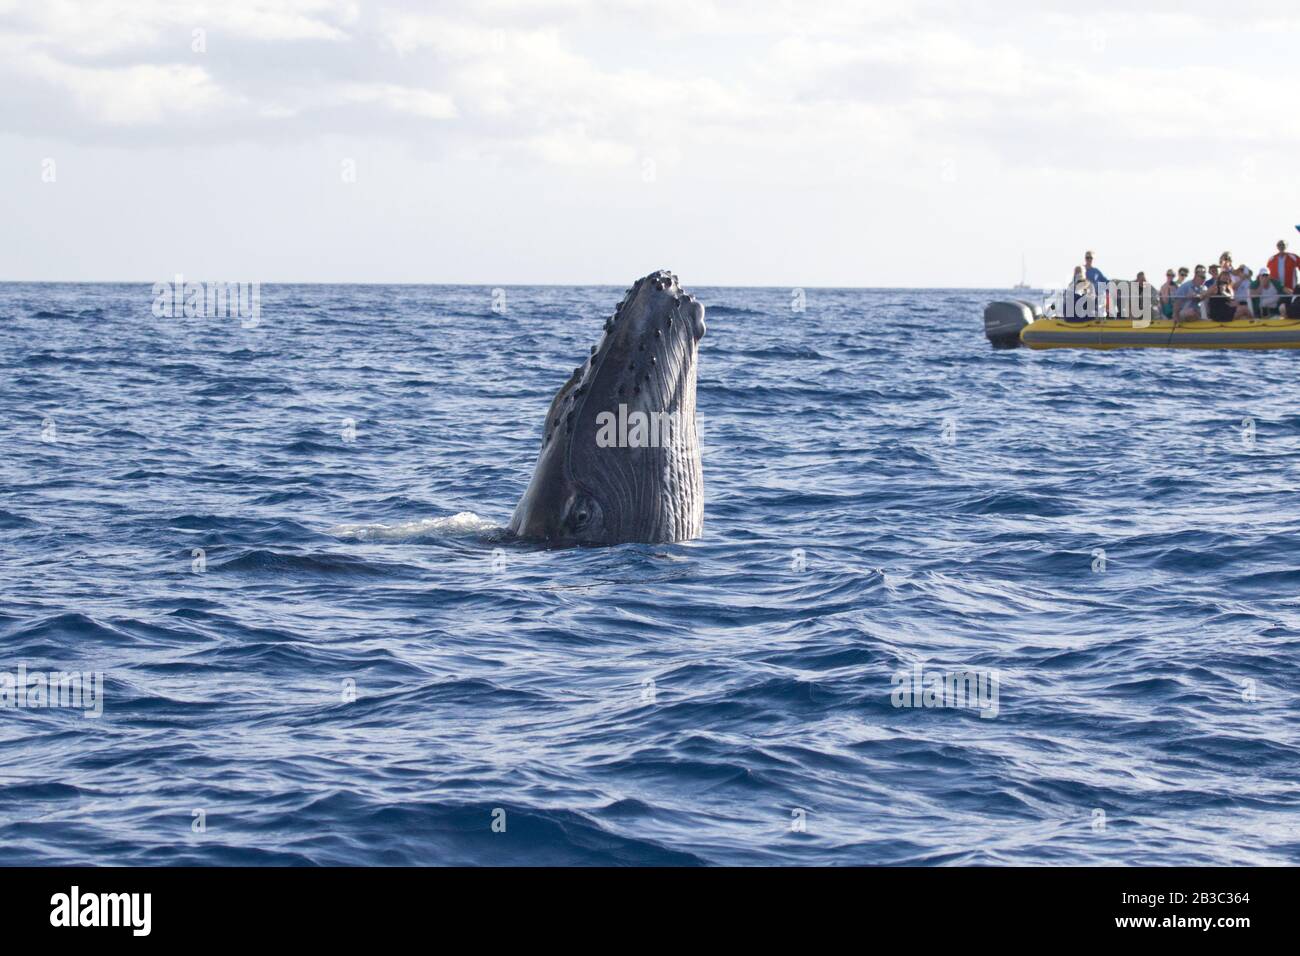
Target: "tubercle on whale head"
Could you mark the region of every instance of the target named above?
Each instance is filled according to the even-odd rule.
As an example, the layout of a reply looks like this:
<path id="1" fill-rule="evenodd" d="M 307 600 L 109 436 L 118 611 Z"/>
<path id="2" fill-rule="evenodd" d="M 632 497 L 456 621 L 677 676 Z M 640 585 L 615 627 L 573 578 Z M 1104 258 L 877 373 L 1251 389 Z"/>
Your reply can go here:
<path id="1" fill-rule="evenodd" d="M 702 480 L 695 415 L 697 345 L 706 331 L 704 306 L 681 288 L 675 275 L 664 269 L 636 281 L 604 324 L 604 336 L 555 396 L 546 417 L 540 454 L 530 483 L 511 520 L 510 529 L 516 535 L 555 545 L 677 541 L 697 537 L 702 525 Z M 639 443 L 636 426 L 647 420 L 662 428 L 647 444 Z M 634 426 L 629 440 L 628 421 Z"/>
<path id="2" fill-rule="evenodd" d="M 604 321 L 604 334 L 599 343 L 590 347 L 590 353 L 562 388 L 561 393 L 568 403 L 573 403 L 589 389 L 591 379 L 596 373 L 603 359 L 616 349 L 616 343 L 622 342 L 629 357 L 628 372 L 637 372 L 639 360 L 656 366 L 659 361 L 654 351 L 664 344 L 665 334 L 672 335 L 675 321 L 684 322 L 697 343 L 706 333 L 705 308 L 693 295 L 681 289 L 676 275 L 665 269 L 639 280 L 629 288 L 611 316 Z M 638 296 L 649 285 L 671 298 L 673 304 L 663 319 L 663 325 L 638 323 L 628 312 L 629 302 L 639 302 Z M 649 307 L 636 314 L 654 316 L 655 310 Z M 626 342 L 637 339 L 635 351 Z M 656 341 L 648 341 L 651 334 Z"/>

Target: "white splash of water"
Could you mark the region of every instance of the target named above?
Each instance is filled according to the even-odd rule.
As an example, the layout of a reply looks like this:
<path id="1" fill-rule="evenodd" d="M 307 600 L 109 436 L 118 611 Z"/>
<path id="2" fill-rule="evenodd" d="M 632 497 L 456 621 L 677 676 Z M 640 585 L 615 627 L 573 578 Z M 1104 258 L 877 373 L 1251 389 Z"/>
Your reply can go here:
<path id="1" fill-rule="evenodd" d="M 328 533 L 341 538 L 351 538 L 361 541 L 400 541 L 439 537 L 456 537 L 482 534 L 499 530 L 500 526 L 471 512 L 461 512 L 451 516 L 423 519 L 391 525 L 379 523 L 369 524 L 342 524 L 329 529 Z"/>

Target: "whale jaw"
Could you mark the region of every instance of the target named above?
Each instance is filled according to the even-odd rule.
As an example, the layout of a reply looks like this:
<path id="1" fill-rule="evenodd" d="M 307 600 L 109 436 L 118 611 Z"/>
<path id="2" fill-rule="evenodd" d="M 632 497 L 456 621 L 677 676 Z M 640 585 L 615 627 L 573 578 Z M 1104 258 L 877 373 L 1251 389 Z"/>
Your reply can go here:
<path id="1" fill-rule="evenodd" d="M 680 288 L 675 275 L 662 270 L 636 281 L 606 324 L 600 343 L 554 396 L 543 427 L 542 446 L 531 480 L 512 517 L 510 532 L 551 546 L 606 545 L 631 542 L 664 543 L 692 540 L 701 534 L 703 522 L 703 481 L 695 408 L 698 343 L 705 333 L 704 306 Z"/>

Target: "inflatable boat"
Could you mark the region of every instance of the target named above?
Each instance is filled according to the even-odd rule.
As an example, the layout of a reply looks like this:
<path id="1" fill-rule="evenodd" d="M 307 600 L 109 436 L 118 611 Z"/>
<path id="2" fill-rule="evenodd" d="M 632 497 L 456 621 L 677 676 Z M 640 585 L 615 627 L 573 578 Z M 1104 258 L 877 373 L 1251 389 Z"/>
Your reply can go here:
<path id="1" fill-rule="evenodd" d="M 1300 349 L 1300 318 L 1239 319 L 1228 322 L 1216 322 L 1207 320 L 1183 321 L 1175 327 L 1170 319 L 1158 315 L 1145 328 L 1131 320 L 1114 318 L 1068 321 L 1044 315 L 1041 307 L 1027 301 L 992 302 L 986 307 L 984 317 L 986 335 L 995 348 L 1014 348 L 1022 345 L 1034 349 L 1071 348 L 1109 349 L 1137 348 L 1209 349 Z"/>

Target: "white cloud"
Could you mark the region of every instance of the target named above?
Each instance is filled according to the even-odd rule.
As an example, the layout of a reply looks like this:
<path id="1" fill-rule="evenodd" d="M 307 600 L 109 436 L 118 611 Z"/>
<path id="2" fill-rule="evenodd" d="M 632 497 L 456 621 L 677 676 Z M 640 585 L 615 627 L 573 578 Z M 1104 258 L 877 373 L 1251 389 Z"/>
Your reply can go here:
<path id="1" fill-rule="evenodd" d="M 339 97 L 346 102 L 377 105 L 392 111 L 435 120 L 453 119 L 458 115 L 454 101 L 448 95 L 434 91 L 381 83 L 352 83 L 339 88 Z"/>
<path id="2" fill-rule="evenodd" d="M 988 11 L 945 0 L 906 4 L 780 0 L 740 4 L 697 0 L 441 0 L 435 7 L 410 0 L 286 0 L 0 2 L 0 129 L 43 140 L 184 147 L 199 133 L 210 143 L 236 143 L 272 157 L 286 142 L 310 151 L 393 147 L 426 162 L 452 162 L 435 177 L 411 175 L 402 197 L 443 209 L 456 197 L 486 208 L 511 184 L 523 184 L 501 215 L 523 236 L 535 196 L 552 197 L 537 221 L 575 220 L 615 206 L 657 212 L 651 204 L 663 195 L 710 210 L 711 221 L 740 231 L 732 245 L 756 239 L 768 214 L 778 236 L 798 235 L 811 272 L 851 261 L 864 234 L 897 237 L 873 253 L 882 262 L 913 237 L 969 230 L 986 221 L 1028 234 L 1045 209 L 1071 208 L 1082 194 L 1106 197 L 1120 208 L 1179 209 L 1160 226 L 1190 236 L 1207 214 L 1187 200 L 1227 189 L 1239 212 L 1264 219 L 1294 192 L 1285 170 L 1300 133 L 1280 108 L 1287 81 L 1277 66 L 1294 58 L 1293 21 L 1267 2 L 1240 2 L 1228 16 L 1217 5 L 1154 0 L 1139 11 L 1126 0 L 1008 2 Z M 194 28 L 207 30 L 207 53 L 189 49 Z M 659 179 L 647 188 L 642 170 L 649 159 Z M 1100 246 L 1100 215 L 1084 230 Z"/>
<path id="3" fill-rule="evenodd" d="M 526 144 L 538 156 L 548 162 L 568 166 L 628 166 L 636 160 L 636 150 L 627 144 L 606 140 L 593 139 L 582 125 L 541 133 L 529 139 Z"/>
<path id="4" fill-rule="evenodd" d="M 196 119 L 211 111 L 238 103 L 237 98 L 222 90 L 201 66 L 141 64 L 121 67 L 86 67 L 63 63 L 43 53 L 9 51 L 15 60 L 25 67 L 27 73 L 66 91 L 86 118 L 110 126 L 153 125 L 177 116 Z"/>
<path id="5" fill-rule="evenodd" d="M 13 31 L 51 49 L 78 56 L 95 56 L 157 46 L 188 50 L 193 28 L 218 30 L 232 37 L 266 41 L 321 40 L 339 41 L 348 38 L 345 28 L 360 16 L 357 4 L 348 0 L 184 0 L 41 0 L 0 9 L 0 14 L 10 14 L 14 22 Z"/>
<path id="6" fill-rule="evenodd" d="M 947 2 L 899 8 L 855 3 L 731 5 L 686 0 L 523 3 L 503 1 L 445 4 L 437 13 L 385 3 L 364 11 L 346 0 L 234 0 L 169 4 L 158 0 L 51 1 L 0 14 L 0 34 L 32 56 L 25 69 L 69 92 L 87 117 L 110 126 L 154 122 L 171 112 L 202 113 L 247 131 L 242 119 L 321 115 L 324 106 L 362 103 L 394 116 L 461 120 L 441 133 L 490 151 L 515 149 L 562 164 L 658 152 L 666 117 L 673 118 L 676 149 L 697 154 L 717 143 L 791 156 L 802 143 L 866 149 L 996 149 L 1005 141 L 1009 162 L 1024 159 L 1023 143 L 1064 137 L 1081 122 L 1104 124 L 1109 137 L 1127 141 L 1201 141 L 1215 133 L 1184 123 L 1174 104 L 1190 93 L 1202 97 L 1202 112 L 1233 115 L 1245 141 L 1295 134 L 1268 128 L 1272 111 L 1264 67 L 1254 60 L 1221 67 L 1213 52 L 1266 42 L 1248 33 L 1272 14 L 1264 4 L 1239 14 L 1240 36 L 1225 40 L 1225 25 L 1172 7 L 1143 14 L 1104 0 L 1086 22 L 1068 5 L 988 18 Z M 317 42 L 294 55 L 298 70 L 259 60 L 254 42 Z M 190 29 L 209 30 L 209 52 L 200 58 L 189 51 Z M 1048 149 L 1054 163 L 1088 162 L 1085 152 Z M 319 120 L 321 133 L 341 131 L 347 116 Z M 346 58 L 328 53 L 342 44 L 356 51 Z M 175 107 L 159 87 L 176 86 Z M 836 113 L 866 122 L 835 124 Z"/>
<path id="7" fill-rule="evenodd" d="M 236 35 L 266 41 L 321 40 L 344 41 L 350 38 L 348 29 L 357 22 L 361 11 L 354 0 L 217 0 L 213 2 L 193 4 L 192 21 L 198 27 L 209 21 Z"/>

